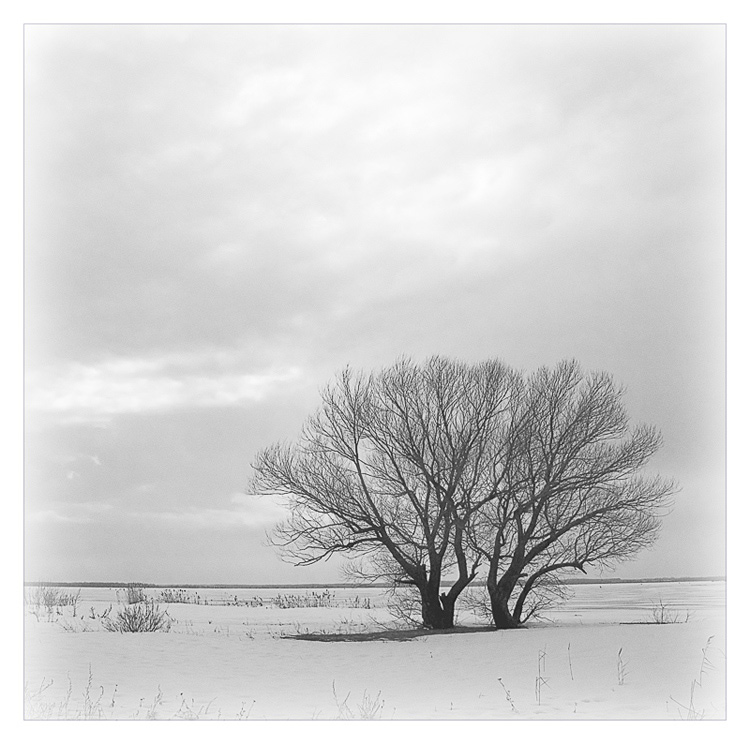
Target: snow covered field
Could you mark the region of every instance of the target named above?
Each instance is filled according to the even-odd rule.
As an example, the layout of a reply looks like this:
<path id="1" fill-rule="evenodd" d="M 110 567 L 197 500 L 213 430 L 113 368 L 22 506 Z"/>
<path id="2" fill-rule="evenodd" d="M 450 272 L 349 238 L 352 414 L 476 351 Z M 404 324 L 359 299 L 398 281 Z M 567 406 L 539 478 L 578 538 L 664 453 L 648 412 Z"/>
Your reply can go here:
<path id="1" fill-rule="evenodd" d="M 486 631 L 480 619 L 464 609 L 457 619 L 465 632 L 421 635 L 383 632 L 394 625 L 383 589 L 341 589 L 185 590 L 182 603 L 158 603 L 173 619 L 169 633 L 107 633 L 100 618 L 112 604 L 109 618 L 125 605 L 125 590 L 83 588 L 74 614 L 71 606 L 34 614 L 27 607 L 25 627 L 26 718 L 189 719 L 538 719 L 668 719 L 725 717 L 725 584 L 721 582 L 574 585 L 568 601 L 525 630 Z M 654 623 L 655 608 L 664 606 L 662 619 L 678 622 Z M 147 597 L 160 600 L 162 589 L 145 589 Z M 315 640 L 289 638 L 303 633 Z"/>

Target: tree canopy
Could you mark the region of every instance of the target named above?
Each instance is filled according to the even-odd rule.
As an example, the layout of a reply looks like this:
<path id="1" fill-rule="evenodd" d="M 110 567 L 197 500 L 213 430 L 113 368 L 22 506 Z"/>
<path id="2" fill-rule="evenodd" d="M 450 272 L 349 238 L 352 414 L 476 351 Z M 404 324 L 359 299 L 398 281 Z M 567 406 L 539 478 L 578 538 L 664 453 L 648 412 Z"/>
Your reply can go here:
<path id="1" fill-rule="evenodd" d="M 644 426 L 630 432 L 620 390 L 606 373 L 584 374 L 574 361 L 524 376 L 496 359 L 472 364 L 435 356 L 420 365 L 407 358 L 371 375 L 345 368 L 322 392 L 320 408 L 306 422 L 296 443 L 275 443 L 256 456 L 250 491 L 284 497 L 290 516 L 276 527 L 272 539 L 286 559 L 302 565 L 324 560 L 337 552 L 351 555 L 360 576 L 413 586 L 419 596 L 423 625 L 434 628 L 453 627 L 456 599 L 484 571 L 496 627 L 516 627 L 522 623 L 525 601 L 555 571 L 623 560 L 654 541 L 658 530 L 658 515 L 673 485 L 638 473 L 661 443 L 657 431 Z"/>

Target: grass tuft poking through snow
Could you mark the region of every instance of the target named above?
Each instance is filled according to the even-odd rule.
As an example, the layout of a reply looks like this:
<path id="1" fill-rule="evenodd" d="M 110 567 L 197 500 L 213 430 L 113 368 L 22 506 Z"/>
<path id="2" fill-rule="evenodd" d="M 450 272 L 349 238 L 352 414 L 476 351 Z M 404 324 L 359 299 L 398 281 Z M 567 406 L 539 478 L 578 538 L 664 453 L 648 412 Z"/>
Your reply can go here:
<path id="1" fill-rule="evenodd" d="M 619 686 L 625 685 L 625 680 L 629 673 L 627 670 L 628 664 L 624 659 L 622 654 L 624 649 L 622 647 L 618 650 L 617 659 L 617 682 Z"/>
<path id="2" fill-rule="evenodd" d="M 542 688 L 548 686 L 548 678 L 545 676 L 546 672 L 546 659 L 547 657 L 546 646 L 544 650 L 539 650 L 537 660 L 537 675 L 535 681 L 535 696 L 537 705 L 541 705 L 542 699 Z"/>
<path id="3" fill-rule="evenodd" d="M 506 686 L 503 682 L 501 678 L 498 678 L 498 681 L 505 695 L 506 700 L 510 706 L 511 710 L 514 714 L 518 714 L 518 711 L 516 707 L 513 699 L 510 692 Z"/>
<path id="4" fill-rule="evenodd" d="M 343 701 L 339 701 L 336 691 L 335 680 L 332 684 L 333 697 L 339 712 L 337 718 L 345 720 L 361 719 L 364 720 L 374 720 L 380 718 L 386 701 L 381 700 L 381 694 L 380 690 L 375 697 L 372 697 L 366 689 L 363 693 L 361 703 L 356 703 L 356 711 L 352 710 L 348 703 L 351 692 L 347 693 Z"/>
<path id="5" fill-rule="evenodd" d="M 678 707 L 678 713 L 680 717 L 685 720 L 703 720 L 706 716 L 706 712 L 704 708 L 698 710 L 696 706 L 696 688 L 702 688 L 705 675 L 716 671 L 715 665 L 709 660 L 708 655 L 711 648 L 711 644 L 714 637 L 710 636 L 707 641 L 705 646 L 702 650 L 702 657 L 698 677 L 691 681 L 689 699 L 687 704 L 682 704 L 670 696 L 670 698 Z"/>

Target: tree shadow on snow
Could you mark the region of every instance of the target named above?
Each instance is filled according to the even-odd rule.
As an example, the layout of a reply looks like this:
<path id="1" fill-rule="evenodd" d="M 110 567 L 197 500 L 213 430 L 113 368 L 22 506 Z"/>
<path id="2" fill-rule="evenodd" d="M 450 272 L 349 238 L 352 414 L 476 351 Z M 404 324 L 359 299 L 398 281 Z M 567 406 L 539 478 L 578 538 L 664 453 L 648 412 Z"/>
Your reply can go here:
<path id="1" fill-rule="evenodd" d="M 493 627 L 482 626 L 480 627 L 458 627 L 450 629 L 429 629 L 423 628 L 397 629 L 357 633 L 305 633 L 281 636 L 285 639 L 326 642 L 356 642 L 381 641 L 409 641 L 420 636 L 448 635 L 468 633 L 495 632 Z"/>

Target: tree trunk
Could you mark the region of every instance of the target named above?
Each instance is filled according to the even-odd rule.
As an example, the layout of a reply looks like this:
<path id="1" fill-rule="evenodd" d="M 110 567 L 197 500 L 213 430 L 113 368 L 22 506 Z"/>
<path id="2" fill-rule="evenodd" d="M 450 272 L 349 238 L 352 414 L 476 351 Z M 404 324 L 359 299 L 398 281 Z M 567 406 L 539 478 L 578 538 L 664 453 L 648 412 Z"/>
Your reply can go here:
<path id="1" fill-rule="evenodd" d="M 537 577 L 536 575 L 530 578 L 525 584 L 517 600 L 513 613 L 513 617 L 516 622 L 520 624 L 521 623 L 520 619 L 522 615 L 524 603 L 530 592 Z"/>
<path id="2" fill-rule="evenodd" d="M 454 616 L 455 600 L 448 598 L 445 594 L 439 595 L 439 588 L 428 586 L 423 588 L 420 587 L 420 592 L 422 608 L 422 620 L 425 627 L 433 629 L 450 629 L 454 627 Z"/>
<path id="3" fill-rule="evenodd" d="M 511 589 L 500 584 L 492 586 L 488 585 L 488 589 L 493 619 L 496 629 L 514 629 L 523 627 L 522 623 L 514 615 L 509 609 L 509 605 L 511 597 Z"/>
<path id="4" fill-rule="evenodd" d="M 456 599 L 450 597 L 444 593 L 440 594 L 442 608 L 444 627 L 447 628 L 454 628 L 454 623 L 455 605 Z"/>

